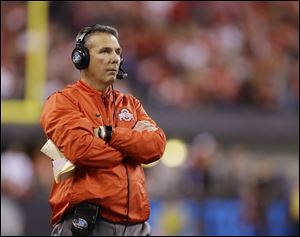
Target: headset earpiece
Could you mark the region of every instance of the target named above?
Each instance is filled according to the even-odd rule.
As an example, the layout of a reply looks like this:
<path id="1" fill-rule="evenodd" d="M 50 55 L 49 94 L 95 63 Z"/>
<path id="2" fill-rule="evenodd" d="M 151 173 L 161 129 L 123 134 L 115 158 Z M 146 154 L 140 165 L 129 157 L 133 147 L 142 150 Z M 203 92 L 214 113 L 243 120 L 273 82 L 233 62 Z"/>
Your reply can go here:
<path id="1" fill-rule="evenodd" d="M 76 46 L 72 53 L 72 61 L 76 68 L 80 70 L 81 70 L 87 67 L 89 63 L 89 53 L 88 49 L 84 46 L 81 40 L 79 38 L 79 40 L 76 44 Z"/>
<path id="2" fill-rule="evenodd" d="M 92 27 L 91 27 L 79 37 L 78 38 L 76 42 L 76 45 L 73 51 L 72 52 L 72 61 L 74 65 L 77 69 L 81 70 L 87 67 L 89 63 L 89 53 L 88 49 L 84 46 L 85 38 L 92 30 Z"/>

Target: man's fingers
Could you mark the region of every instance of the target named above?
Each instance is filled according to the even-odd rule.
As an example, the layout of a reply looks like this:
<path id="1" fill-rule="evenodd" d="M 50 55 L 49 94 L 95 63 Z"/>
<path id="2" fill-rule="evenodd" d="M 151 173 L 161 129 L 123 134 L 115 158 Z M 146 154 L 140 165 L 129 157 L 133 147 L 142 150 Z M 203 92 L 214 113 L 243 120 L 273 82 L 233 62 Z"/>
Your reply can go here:
<path id="1" fill-rule="evenodd" d="M 149 125 L 149 122 L 145 120 L 141 120 L 143 121 L 138 121 L 134 127 L 133 129 L 138 129 L 148 123 Z"/>
<path id="2" fill-rule="evenodd" d="M 137 126 L 145 124 L 145 125 L 148 124 L 152 124 L 150 122 L 146 120 L 141 120 L 143 121 L 139 121 L 136 123 L 136 127 Z"/>
<path id="3" fill-rule="evenodd" d="M 144 130 L 151 131 L 155 131 L 159 128 L 157 128 L 153 126 L 149 127 L 148 127 Z"/>
<path id="4" fill-rule="evenodd" d="M 145 124 L 141 123 L 134 127 L 134 130 L 139 131 L 143 131 L 145 130 L 150 131 L 154 131 L 158 129 L 153 125 L 149 123 L 150 124 Z"/>
<path id="5" fill-rule="evenodd" d="M 134 127 L 133 130 L 138 131 L 153 131 L 157 130 L 156 126 L 152 124 L 150 124 L 152 123 L 146 120 L 140 120 L 142 121 L 138 121 Z"/>

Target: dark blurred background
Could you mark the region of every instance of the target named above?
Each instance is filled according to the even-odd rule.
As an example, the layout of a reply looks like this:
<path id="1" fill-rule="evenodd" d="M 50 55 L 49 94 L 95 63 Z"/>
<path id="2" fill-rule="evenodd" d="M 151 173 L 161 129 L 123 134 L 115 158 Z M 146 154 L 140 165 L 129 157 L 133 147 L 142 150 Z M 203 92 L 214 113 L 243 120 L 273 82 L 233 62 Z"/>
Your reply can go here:
<path id="1" fill-rule="evenodd" d="M 147 187 L 151 204 L 150 223 L 153 229 L 153 235 L 247 235 L 255 236 L 266 235 L 299 235 L 299 1 L 230 2 L 188 1 L 131 1 L 115 2 L 63 1 L 35 2 L 17 1 L 13 2 L 1 1 L 1 235 L 49 235 L 51 231 L 48 197 L 53 182 L 51 161 L 39 151 L 46 139 L 39 125 L 38 116 L 31 117 L 21 110 L 26 107 L 29 114 L 39 114 L 42 105 L 49 95 L 78 80 L 79 73 L 72 64 L 71 57 L 76 35 L 81 28 L 95 23 L 112 25 L 119 30 L 120 44 L 123 49 L 124 67 L 129 75 L 128 80 L 115 82 L 115 88 L 133 94 L 141 100 L 147 112 L 164 130 L 169 140 L 165 154 L 161 161 L 145 168 Z M 46 32 L 46 47 L 39 49 L 46 52 L 45 69 L 35 64 L 37 68 L 28 66 L 29 56 L 35 50 L 30 47 L 30 40 L 36 39 L 35 46 L 39 43 L 39 31 L 30 30 L 30 19 L 37 24 L 42 21 L 38 16 L 33 16 L 28 13 L 37 4 L 44 4 L 47 22 L 40 32 Z M 29 102 L 28 95 L 42 95 Z M 42 72 L 34 77 L 29 77 L 39 70 Z M 33 85 L 39 88 L 32 90 Z"/>

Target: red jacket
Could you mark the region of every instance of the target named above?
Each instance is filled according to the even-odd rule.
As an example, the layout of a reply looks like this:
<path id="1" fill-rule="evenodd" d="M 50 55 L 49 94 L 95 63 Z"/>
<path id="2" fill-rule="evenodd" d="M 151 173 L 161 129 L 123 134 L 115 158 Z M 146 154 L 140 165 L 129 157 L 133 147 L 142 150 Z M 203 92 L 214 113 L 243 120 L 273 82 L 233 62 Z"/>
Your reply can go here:
<path id="1" fill-rule="evenodd" d="M 111 90 L 105 94 L 91 88 L 80 80 L 75 84 L 69 85 L 63 90 L 56 93 L 49 97 L 44 106 L 40 119 L 41 125 L 48 139 L 52 140 L 60 150 L 76 167 L 74 175 L 59 184 L 53 183 L 49 201 L 52 209 L 51 223 L 55 224 L 59 222 L 64 212 L 68 211 L 77 204 L 83 201 L 87 201 L 95 203 L 101 207 L 100 215 L 113 222 L 122 222 L 126 221 L 128 194 L 127 185 L 126 165 L 128 170 L 130 181 L 130 200 L 128 221 L 133 223 L 146 221 L 149 217 L 150 209 L 146 192 L 144 171 L 141 165 L 156 161 L 162 156 L 166 143 L 165 133 L 159 128 L 155 131 L 136 131 L 132 129 L 138 120 L 147 120 L 157 126 L 144 110 L 139 100 L 130 95 L 115 91 L 116 112 L 114 112 L 113 94 Z M 109 144 L 94 135 L 93 129 L 103 125 L 117 125 L 113 130 L 112 138 Z"/>

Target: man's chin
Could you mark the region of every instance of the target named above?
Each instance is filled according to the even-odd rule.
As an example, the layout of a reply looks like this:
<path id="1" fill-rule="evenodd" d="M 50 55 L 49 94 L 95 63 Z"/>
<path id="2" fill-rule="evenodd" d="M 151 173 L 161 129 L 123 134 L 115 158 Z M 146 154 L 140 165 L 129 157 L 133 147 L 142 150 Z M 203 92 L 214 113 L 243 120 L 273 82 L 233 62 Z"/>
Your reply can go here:
<path id="1" fill-rule="evenodd" d="M 115 82 L 116 78 L 116 76 L 108 76 L 106 80 L 106 82 L 111 84 Z"/>

